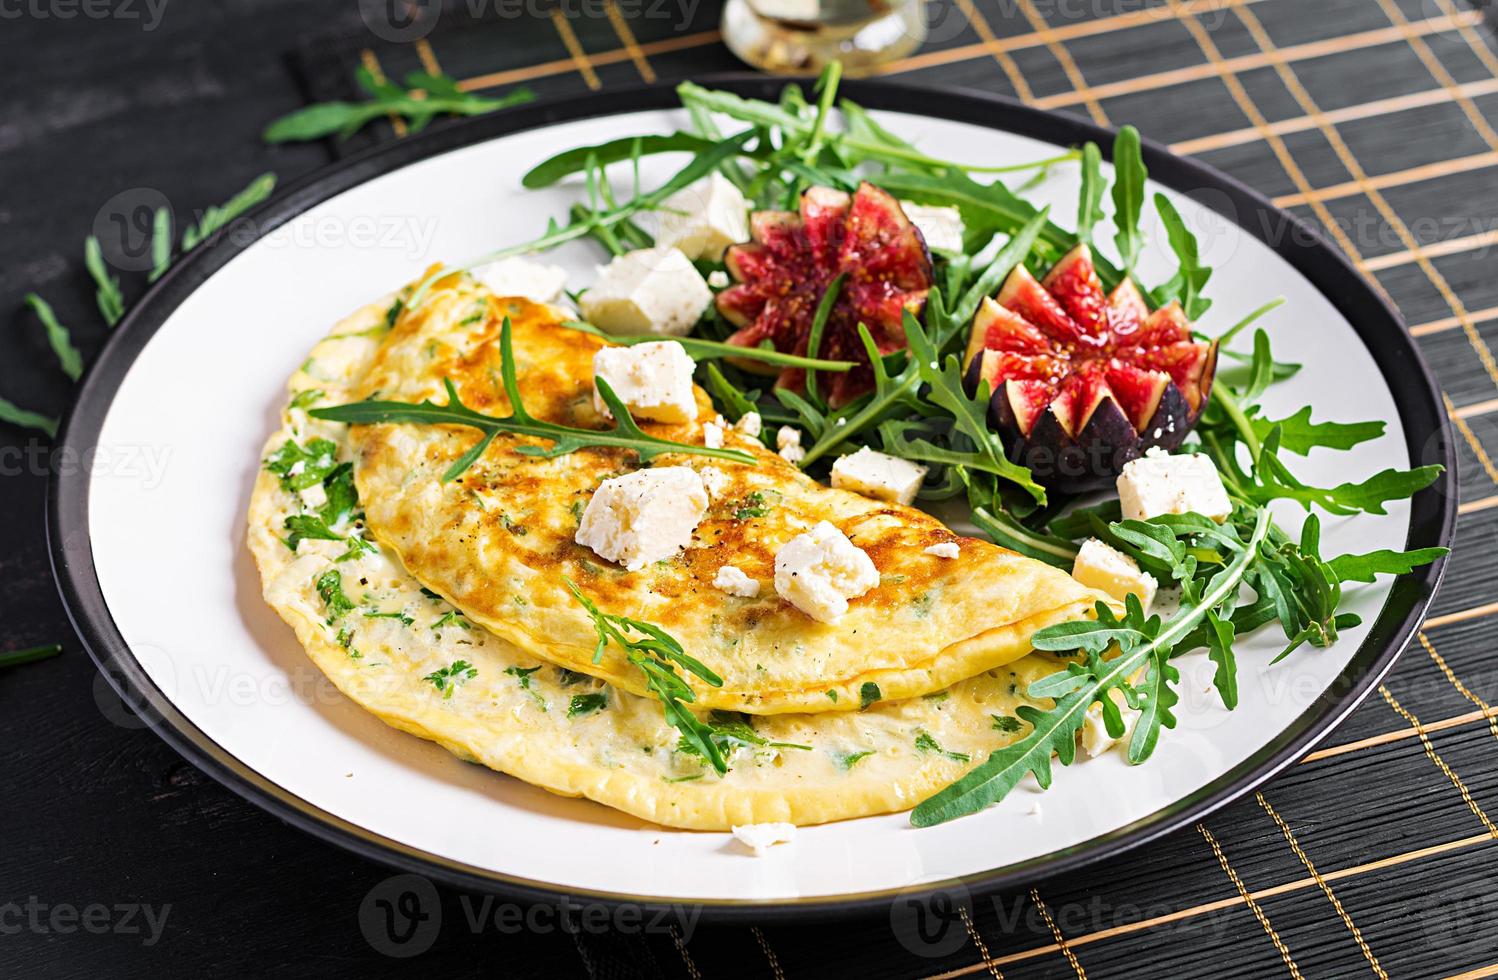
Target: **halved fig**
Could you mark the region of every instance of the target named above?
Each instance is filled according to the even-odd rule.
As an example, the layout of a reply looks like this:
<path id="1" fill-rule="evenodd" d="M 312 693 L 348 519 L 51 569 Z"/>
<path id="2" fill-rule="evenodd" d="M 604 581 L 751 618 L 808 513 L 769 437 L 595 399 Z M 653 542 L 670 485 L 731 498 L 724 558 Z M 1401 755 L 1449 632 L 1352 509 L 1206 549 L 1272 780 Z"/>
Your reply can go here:
<path id="1" fill-rule="evenodd" d="M 736 282 L 716 296 L 717 309 L 738 329 L 727 341 L 752 348 L 768 340 L 778 351 L 805 355 L 817 306 L 830 283 L 840 274 L 845 277 L 819 342 L 818 357 L 854 361 L 860 366 L 846 373 L 825 376 L 827 400 L 836 407 L 872 388 L 872 373 L 856 327 L 864 323 L 881 354 L 904 348 L 903 312 L 907 309 L 919 315 L 932 282 L 931 258 L 919 230 L 908 220 L 894 196 L 865 182 L 851 195 L 828 187 L 811 187 L 800 197 L 799 212 L 761 211 L 750 216 L 751 241 L 728 248 L 724 262 Z M 777 385 L 799 390 L 804 384 L 804 371 L 789 369 L 779 372 Z M 760 362 L 744 361 L 744 368 L 774 374 Z"/>
<path id="2" fill-rule="evenodd" d="M 1217 344 L 1193 340 L 1190 323 L 1177 302 L 1151 312 L 1139 288 L 1128 278 L 1105 295 L 1087 246 L 1081 243 L 1039 281 L 1022 265 L 1011 273 L 995 299 L 985 299 L 974 320 L 967 352 L 967 382 L 973 390 L 986 381 L 992 394 L 989 412 L 1013 458 L 1030 468 L 1039 482 L 1068 493 L 1090 489 L 1109 483 L 1127 463 L 1152 447 L 1175 449 L 1194 426 L 1210 393 L 1216 368 Z"/>

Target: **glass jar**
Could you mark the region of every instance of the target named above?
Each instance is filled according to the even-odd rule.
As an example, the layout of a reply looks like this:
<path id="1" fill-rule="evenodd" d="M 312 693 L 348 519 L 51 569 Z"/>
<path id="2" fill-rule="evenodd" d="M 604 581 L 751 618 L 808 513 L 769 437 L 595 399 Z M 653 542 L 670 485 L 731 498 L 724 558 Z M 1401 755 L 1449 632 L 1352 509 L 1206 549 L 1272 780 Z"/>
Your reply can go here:
<path id="1" fill-rule="evenodd" d="M 865 74 L 886 63 L 913 53 L 927 37 L 923 0 L 725 0 L 721 29 L 726 44 L 738 57 L 754 67 L 774 74 L 815 75 L 832 60 L 842 60 L 845 75 Z"/>

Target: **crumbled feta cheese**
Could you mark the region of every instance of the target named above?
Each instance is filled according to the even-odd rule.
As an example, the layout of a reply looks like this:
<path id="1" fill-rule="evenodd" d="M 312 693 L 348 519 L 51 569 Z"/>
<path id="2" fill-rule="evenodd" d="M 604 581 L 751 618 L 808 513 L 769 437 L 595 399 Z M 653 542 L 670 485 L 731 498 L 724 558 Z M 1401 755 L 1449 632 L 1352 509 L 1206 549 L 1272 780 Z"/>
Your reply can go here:
<path id="1" fill-rule="evenodd" d="M 561 297 L 566 286 L 567 272 L 560 266 L 540 264 L 518 256 L 503 259 L 475 269 L 472 274 L 498 297 L 520 297 L 540 303 L 553 303 Z"/>
<path id="2" fill-rule="evenodd" d="M 1123 516 L 1128 519 L 1143 520 L 1166 514 L 1198 513 L 1220 523 L 1230 515 L 1232 507 L 1219 475 L 1210 458 L 1201 454 L 1168 455 L 1154 448 L 1144 456 L 1125 465 L 1117 481 L 1117 485 Z"/>
<path id="3" fill-rule="evenodd" d="M 909 505 L 914 501 L 928 471 L 928 467 L 864 447 L 854 453 L 843 456 L 834 462 L 831 471 L 831 485 L 836 488 L 852 491 L 874 499 Z"/>
<path id="4" fill-rule="evenodd" d="M 287 475 L 291 477 L 295 477 L 300 475 L 305 471 L 306 465 L 306 460 L 297 460 L 288 468 Z"/>
<path id="5" fill-rule="evenodd" d="M 922 205 L 901 201 L 901 207 L 907 217 L 921 232 L 929 249 L 942 252 L 959 253 L 963 251 L 964 226 L 960 212 L 956 207 Z"/>
<path id="6" fill-rule="evenodd" d="M 779 455 L 784 459 L 794 465 L 798 465 L 805 457 L 806 453 L 801 443 L 802 435 L 800 430 L 790 426 L 782 426 L 777 432 L 777 446 Z"/>
<path id="7" fill-rule="evenodd" d="M 627 346 L 604 347 L 596 352 L 593 362 L 594 377 L 604 379 L 634 417 L 665 422 L 685 422 L 697 416 L 696 396 L 692 381 L 695 363 L 680 344 L 673 341 L 660 341 Z M 594 384 L 594 406 L 606 417 L 612 416 Z"/>
<path id="8" fill-rule="evenodd" d="M 724 444 L 724 428 L 716 422 L 708 422 L 703 426 L 704 438 L 704 447 L 712 449 L 721 449 Z"/>
<path id="9" fill-rule="evenodd" d="M 1137 596 L 1146 611 L 1153 603 L 1159 584 L 1152 575 L 1141 570 L 1133 559 L 1097 538 L 1090 538 L 1080 547 L 1072 573 L 1073 578 L 1082 585 L 1100 590 L 1121 601 L 1131 594 Z"/>
<path id="10" fill-rule="evenodd" d="M 632 572 L 656 561 L 671 558 L 687 546 L 708 505 L 708 497 L 698 473 L 688 467 L 670 466 L 640 470 L 604 481 L 593 494 L 580 521 L 574 540 L 605 559 L 622 565 Z"/>
<path id="11" fill-rule="evenodd" d="M 699 476 L 710 498 L 715 499 L 720 498 L 730 483 L 730 478 L 726 472 L 715 466 L 704 466 L 699 471 Z"/>
<path id="12" fill-rule="evenodd" d="M 328 500 L 325 488 L 320 482 L 302 489 L 298 495 L 305 506 L 311 508 L 320 508 L 327 504 Z"/>
<path id="13" fill-rule="evenodd" d="M 732 826 L 732 834 L 741 843 L 751 850 L 756 857 L 763 857 L 772 845 L 791 842 L 797 829 L 791 823 L 761 823 L 756 824 Z"/>
<path id="14" fill-rule="evenodd" d="M 601 270 L 599 279 L 580 298 L 580 308 L 586 319 L 602 329 L 624 334 L 653 334 L 680 336 L 689 332 L 712 300 L 711 291 L 689 258 L 678 249 L 657 247 L 629 252 L 615 258 Z"/>
<path id="15" fill-rule="evenodd" d="M 706 280 L 709 286 L 715 289 L 723 289 L 729 286 L 731 281 L 729 276 L 724 270 L 713 270 L 708 276 Z"/>
<path id="16" fill-rule="evenodd" d="M 762 431 L 762 418 L 758 412 L 750 411 L 741 416 L 735 425 L 735 429 L 746 437 L 758 439 Z"/>
<path id="17" fill-rule="evenodd" d="M 675 247 L 692 259 L 719 260 L 728 246 L 748 240 L 747 202 L 737 187 L 719 172 L 714 173 L 666 198 L 655 213 L 657 246 Z"/>
<path id="18" fill-rule="evenodd" d="M 778 594 L 812 618 L 825 623 L 835 623 L 848 610 L 848 600 L 861 596 L 879 584 L 879 574 L 868 554 L 853 544 L 845 534 L 829 522 L 821 521 L 810 531 L 796 536 L 779 549 L 775 557 L 775 587 Z"/>
<path id="19" fill-rule="evenodd" d="M 1040 802 L 1037 801 L 1032 803 L 1027 813 L 1028 816 L 1032 816 L 1038 818 L 1042 817 L 1043 813 L 1042 806 Z"/>
<path id="20" fill-rule="evenodd" d="M 714 587 L 731 595 L 748 598 L 756 597 L 759 593 L 761 586 L 760 582 L 747 576 L 741 569 L 731 565 L 723 565 L 718 571 L 713 582 Z"/>
<path id="21" fill-rule="evenodd" d="M 959 545 L 955 542 L 942 542 L 929 546 L 923 550 L 923 554 L 946 559 L 954 559 L 959 557 L 960 551 Z"/>
<path id="22" fill-rule="evenodd" d="M 1129 708 L 1119 692 L 1115 690 L 1110 692 L 1110 696 L 1119 707 L 1124 724 L 1124 734 L 1118 740 L 1108 734 L 1103 720 L 1102 709 L 1100 703 L 1093 703 L 1084 714 L 1084 723 L 1080 731 L 1080 743 L 1089 758 L 1097 757 L 1128 737 L 1139 716 L 1139 711 Z"/>

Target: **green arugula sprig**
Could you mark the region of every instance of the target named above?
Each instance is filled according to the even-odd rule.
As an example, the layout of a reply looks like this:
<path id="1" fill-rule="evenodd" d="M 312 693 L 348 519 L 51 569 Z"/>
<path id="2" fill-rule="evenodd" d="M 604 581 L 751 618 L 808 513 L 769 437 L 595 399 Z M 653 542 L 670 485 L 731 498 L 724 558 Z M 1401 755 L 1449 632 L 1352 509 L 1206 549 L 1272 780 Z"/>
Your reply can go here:
<path id="1" fill-rule="evenodd" d="M 60 655 L 64 648 L 59 644 L 50 644 L 29 648 L 0 652 L 0 669 L 7 668 L 51 658 Z"/>
<path id="2" fill-rule="evenodd" d="M 1126 726 L 1111 691 L 1122 691 L 1128 705 L 1140 713 L 1128 746 L 1132 763 L 1146 759 L 1157 743 L 1160 727 L 1173 727 L 1176 698 L 1169 685 L 1179 674 L 1168 662 L 1173 648 L 1222 603 L 1236 596 L 1269 530 L 1270 513 L 1260 510 L 1249 536 L 1230 562 L 1212 577 L 1194 605 L 1183 601 L 1182 610 L 1166 625 L 1156 616 L 1146 618 L 1137 597 L 1130 596 L 1121 620 L 1104 603 L 1098 603 L 1096 620 L 1060 624 L 1040 630 L 1031 638 L 1035 649 L 1078 654 L 1081 658 L 1065 671 L 1031 684 L 1027 696 L 1057 699 L 1049 710 L 1023 704 L 1016 709 L 1018 716 L 1033 727 L 1029 734 L 991 753 L 984 762 L 913 810 L 912 823 L 923 828 L 978 811 L 1001 799 L 1031 772 L 1043 789 L 1052 782 L 1051 758 L 1070 766 L 1076 755 L 1076 738 L 1091 704 L 1099 703 L 1108 735 L 1120 739 Z M 1132 679 L 1143 669 L 1144 679 L 1136 685 Z M 1117 655 L 1105 658 L 1105 652 L 1116 645 Z"/>
<path id="3" fill-rule="evenodd" d="M 634 421 L 624 405 L 603 378 L 595 379 L 599 393 L 614 417 L 614 428 L 604 430 L 584 429 L 536 419 L 525 410 L 516 376 L 511 341 L 511 321 L 505 316 L 501 331 L 501 379 L 511 406 L 511 415 L 501 417 L 484 414 L 464 405 L 452 381 L 443 379 L 448 401 L 444 406 L 429 400 L 415 404 L 391 401 L 369 400 L 309 411 L 309 416 L 349 424 L 405 423 L 435 425 L 459 425 L 479 429 L 483 437 L 444 472 L 442 482 L 452 482 L 474 464 L 499 434 L 539 437 L 553 443 L 548 447 L 527 444 L 515 446 L 516 453 L 550 459 L 586 448 L 617 448 L 635 451 L 643 463 L 667 453 L 705 456 L 753 465 L 756 459 L 742 450 L 712 448 L 673 441 L 646 434 Z"/>
<path id="4" fill-rule="evenodd" d="M 644 674 L 647 688 L 661 703 L 666 721 L 680 732 L 683 746 L 706 760 L 721 777 L 729 768 L 712 726 L 699 720 L 685 705 L 695 702 L 695 693 L 676 670 L 678 665 L 713 687 L 722 687 L 722 678 L 685 652 L 680 643 L 658 626 L 628 617 L 604 613 L 565 576 L 564 582 L 592 619 L 597 638 L 593 662 L 598 663 L 609 643 L 617 644 L 625 653 L 626 658 Z"/>
<path id="5" fill-rule="evenodd" d="M 59 322 L 51 306 L 36 293 L 28 293 L 23 300 L 34 312 L 46 331 L 48 341 L 64 373 L 72 380 L 76 381 L 81 377 L 83 366 L 82 357 L 77 349 L 72 343 L 69 330 Z"/>
<path id="6" fill-rule="evenodd" d="M 442 279 L 504 258 L 536 251 L 544 251 L 627 221 L 640 212 L 654 209 L 668 197 L 712 172 L 738 152 L 755 133 L 750 130 L 717 142 L 694 158 L 656 191 L 638 195 L 616 207 L 592 211 L 567 225 L 551 227 L 541 236 L 531 241 L 500 249 L 466 261 L 457 266 L 446 266 L 433 272 L 417 285 L 406 305 L 408 309 L 418 307 L 431 286 Z"/>
<path id="7" fill-rule="evenodd" d="M 371 97 L 367 102 L 335 101 L 311 105 L 275 120 L 262 133 L 264 141 L 272 144 L 311 140 L 334 135 L 343 141 L 373 120 L 388 116 L 402 117 L 408 122 L 411 132 L 418 132 L 439 115 L 468 116 L 479 115 L 531 101 L 535 95 L 527 88 L 517 88 L 498 98 L 490 98 L 463 91 L 455 80 L 445 75 L 417 72 L 406 75 L 404 87 L 392 81 L 379 79 L 368 68 L 360 67 L 355 72 L 356 83 Z"/>
<path id="8" fill-rule="evenodd" d="M 698 361 L 725 359 L 749 360 L 782 366 L 841 373 L 846 372 L 854 366 L 852 362 L 786 354 L 769 347 L 746 347 L 690 336 L 666 338 L 681 345 L 691 357 Z M 563 327 L 591 334 L 618 345 L 630 346 L 663 340 L 659 335 L 619 335 L 611 334 L 587 322 L 578 320 L 567 320 L 560 323 Z"/>

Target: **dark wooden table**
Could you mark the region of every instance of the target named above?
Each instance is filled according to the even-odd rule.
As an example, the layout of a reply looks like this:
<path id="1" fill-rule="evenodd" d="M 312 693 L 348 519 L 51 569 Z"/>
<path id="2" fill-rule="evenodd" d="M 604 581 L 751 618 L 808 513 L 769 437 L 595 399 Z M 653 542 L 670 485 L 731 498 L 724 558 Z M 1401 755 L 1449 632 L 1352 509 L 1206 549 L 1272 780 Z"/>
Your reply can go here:
<path id="1" fill-rule="evenodd" d="M 0 544 L 5 628 L 0 650 L 62 641 L 64 656 L 0 673 L 0 976 L 399 975 L 417 970 L 444 975 L 641 977 L 804 976 L 1498 976 L 1498 711 L 1498 669 L 1493 658 L 1498 592 L 1498 367 L 1498 281 L 1490 248 L 1498 238 L 1498 69 L 1489 29 L 1455 0 L 1200 0 L 1191 19 L 1163 0 L 936 0 L 942 26 L 931 46 L 896 69 L 917 85 L 981 87 L 1142 130 L 1239 176 L 1333 233 L 1402 308 L 1452 404 L 1461 452 L 1462 515 L 1454 564 L 1424 632 L 1377 695 L 1303 764 L 1201 825 L 1111 864 L 976 902 L 951 943 L 913 944 L 896 914 L 825 926 L 701 926 L 691 933 L 567 932 L 546 918 L 504 929 L 481 898 L 438 891 L 441 932 L 418 960 L 399 959 L 369 933 L 368 903 L 388 891 L 391 872 L 318 843 L 248 805 L 180 759 L 121 706 L 76 643 L 52 585 L 42 524 L 48 441 L 0 425 Z M 0 6 L 0 309 L 16 310 L 28 290 L 49 298 L 88 359 L 106 339 L 81 262 L 82 242 L 115 194 L 163 194 L 182 215 L 220 201 L 267 169 L 288 180 L 330 161 L 329 145 L 265 148 L 258 130 L 311 95 L 346 95 L 350 66 L 373 57 L 394 75 L 436 55 L 453 75 L 503 87 L 523 79 L 542 96 L 736 67 L 715 37 L 715 2 L 671 23 L 546 15 L 435 34 L 426 50 L 369 38 L 354 0 L 111 1 L 102 8 L 55 0 Z M 14 311 L 0 340 L 0 396 L 52 415 L 71 397 L 33 317 Z M 383 123 L 362 142 L 395 138 Z"/>

